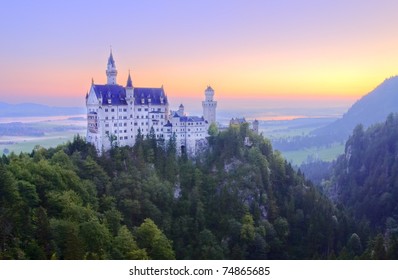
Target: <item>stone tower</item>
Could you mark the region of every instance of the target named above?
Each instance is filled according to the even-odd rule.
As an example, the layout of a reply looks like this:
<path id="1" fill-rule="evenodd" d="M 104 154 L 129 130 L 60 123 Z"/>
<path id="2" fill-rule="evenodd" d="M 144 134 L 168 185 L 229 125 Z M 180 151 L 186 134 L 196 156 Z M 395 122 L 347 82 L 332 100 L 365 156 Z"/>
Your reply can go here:
<path id="1" fill-rule="evenodd" d="M 258 134 L 259 134 L 259 121 L 256 119 L 255 119 L 252 124 L 252 128 L 255 133 Z"/>
<path id="2" fill-rule="evenodd" d="M 209 125 L 216 122 L 216 113 L 217 101 L 213 100 L 214 95 L 214 91 L 209 85 L 205 91 L 205 101 L 202 101 L 203 112 L 203 116 L 206 121 L 207 121 Z"/>

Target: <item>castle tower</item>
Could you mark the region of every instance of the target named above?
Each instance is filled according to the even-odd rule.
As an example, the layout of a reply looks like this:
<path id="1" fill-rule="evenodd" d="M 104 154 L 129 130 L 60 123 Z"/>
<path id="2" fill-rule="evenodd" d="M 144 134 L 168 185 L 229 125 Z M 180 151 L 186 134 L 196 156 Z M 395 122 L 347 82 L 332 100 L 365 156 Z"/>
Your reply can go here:
<path id="1" fill-rule="evenodd" d="M 132 101 L 134 97 L 134 90 L 132 81 L 130 73 L 130 70 L 129 73 L 126 85 L 126 99 Z"/>
<path id="2" fill-rule="evenodd" d="M 252 128 L 255 133 L 258 134 L 259 134 L 259 121 L 256 119 L 255 119 L 252 124 Z"/>
<path id="3" fill-rule="evenodd" d="M 209 85 L 205 91 L 205 101 L 202 101 L 203 112 L 203 116 L 204 118 L 209 124 L 217 122 L 216 121 L 216 113 L 217 101 L 214 101 L 213 99 L 214 95 L 214 91 Z"/>
<path id="4" fill-rule="evenodd" d="M 111 49 L 110 53 L 110 57 L 109 55 L 108 61 L 106 73 L 107 77 L 107 84 L 109 85 L 113 85 L 117 84 L 116 80 L 117 72 L 115 62 L 113 58 L 112 51 Z"/>
<path id="5" fill-rule="evenodd" d="M 178 113 L 179 116 L 184 116 L 184 108 L 183 104 L 180 104 L 179 108 L 177 113 Z"/>

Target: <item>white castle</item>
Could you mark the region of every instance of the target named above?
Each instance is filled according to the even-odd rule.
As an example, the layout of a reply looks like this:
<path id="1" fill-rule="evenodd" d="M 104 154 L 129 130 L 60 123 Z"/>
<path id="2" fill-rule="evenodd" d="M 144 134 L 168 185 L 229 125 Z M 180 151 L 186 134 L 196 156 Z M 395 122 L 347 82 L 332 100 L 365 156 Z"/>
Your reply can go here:
<path id="1" fill-rule="evenodd" d="M 106 73 L 108 82 L 104 85 L 96 84 L 92 81 L 91 87 L 86 96 L 87 118 L 88 122 L 86 140 L 94 145 L 99 153 L 108 150 L 113 146 L 133 146 L 139 133 L 143 135 L 155 134 L 157 139 L 169 140 L 173 137 L 176 141 L 178 150 L 193 155 L 205 144 L 209 125 L 216 122 L 216 112 L 217 102 L 213 100 L 214 91 L 209 85 L 205 91 L 205 99 L 202 103 L 203 117 L 193 116 L 187 116 L 184 111 L 184 105 L 180 105 L 178 110 L 170 113 L 168 99 L 163 87 L 157 88 L 143 88 L 134 86 L 129 72 L 125 88 L 117 83 L 117 71 L 114 59 L 111 51 L 108 61 Z"/>

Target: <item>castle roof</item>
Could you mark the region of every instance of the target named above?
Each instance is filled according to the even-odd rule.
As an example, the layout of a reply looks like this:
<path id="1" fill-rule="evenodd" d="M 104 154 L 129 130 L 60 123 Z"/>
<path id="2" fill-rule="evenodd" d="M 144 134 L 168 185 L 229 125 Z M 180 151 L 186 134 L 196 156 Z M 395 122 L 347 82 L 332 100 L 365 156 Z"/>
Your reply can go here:
<path id="1" fill-rule="evenodd" d="M 115 106 L 123 105 L 127 105 L 126 96 L 126 91 L 124 87 L 120 85 L 115 85 L 109 84 L 101 85 L 93 84 L 94 90 L 98 99 L 102 98 L 102 105 L 117 105 Z M 168 101 L 163 88 L 134 88 L 134 95 L 135 105 L 144 105 L 149 104 L 156 105 L 167 104 Z M 163 98 L 163 103 L 161 102 Z"/>
<path id="2" fill-rule="evenodd" d="M 203 117 L 191 116 L 184 116 L 180 117 L 180 122 L 197 122 L 204 121 L 204 118 Z"/>
<path id="3" fill-rule="evenodd" d="M 163 88 L 134 88 L 134 92 L 135 104 L 137 105 L 148 104 L 159 105 L 168 103 L 167 98 L 167 96 L 166 96 Z M 163 99 L 163 102 L 160 100 Z"/>
<path id="4" fill-rule="evenodd" d="M 94 90 L 98 99 L 102 99 L 102 105 L 127 105 L 126 98 L 126 92 L 124 87 L 119 85 L 108 84 L 102 85 L 93 84 Z"/>

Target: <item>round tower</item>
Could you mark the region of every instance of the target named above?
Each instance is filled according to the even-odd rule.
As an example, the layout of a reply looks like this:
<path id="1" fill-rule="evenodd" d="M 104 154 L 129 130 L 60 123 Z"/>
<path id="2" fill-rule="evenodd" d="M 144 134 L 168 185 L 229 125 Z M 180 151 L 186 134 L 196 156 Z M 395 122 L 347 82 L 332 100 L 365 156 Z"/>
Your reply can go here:
<path id="1" fill-rule="evenodd" d="M 255 133 L 258 134 L 259 132 L 259 121 L 256 119 L 255 119 L 252 124 L 252 128 Z"/>
<path id="2" fill-rule="evenodd" d="M 117 73 L 115 62 L 113 58 L 112 51 L 111 49 L 110 53 L 110 57 L 109 55 L 108 61 L 106 73 L 107 77 L 107 84 L 110 85 L 114 85 L 118 83 L 116 81 Z"/>
<path id="3" fill-rule="evenodd" d="M 183 104 L 180 104 L 179 108 L 177 112 L 179 116 L 184 116 L 184 108 Z"/>
<path id="4" fill-rule="evenodd" d="M 214 95 L 214 91 L 209 85 L 205 91 L 205 101 L 202 101 L 203 115 L 204 119 L 210 124 L 216 122 L 216 113 L 217 101 L 213 101 Z"/>

